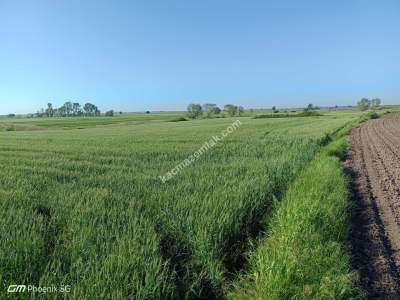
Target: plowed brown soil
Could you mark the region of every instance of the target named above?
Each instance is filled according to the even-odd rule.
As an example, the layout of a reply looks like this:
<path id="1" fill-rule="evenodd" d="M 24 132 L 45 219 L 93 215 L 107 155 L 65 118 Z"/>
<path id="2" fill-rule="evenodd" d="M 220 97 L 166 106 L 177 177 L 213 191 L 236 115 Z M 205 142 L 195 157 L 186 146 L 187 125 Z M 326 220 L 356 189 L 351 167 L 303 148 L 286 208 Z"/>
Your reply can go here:
<path id="1" fill-rule="evenodd" d="M 352 265 L 360 274 L 362 288 L 366 291 L 368 299 L 400 299 L 400 167 L 400 114 L 391 113 L 374 120 L 369 120 L 353 130 L 350 136 L 351 146 L 345 166 L 352 176 L 353 182 L 353 195 L 355 209 L 352 219 L 352 225 L 350 237 L 352 244 Z"/>

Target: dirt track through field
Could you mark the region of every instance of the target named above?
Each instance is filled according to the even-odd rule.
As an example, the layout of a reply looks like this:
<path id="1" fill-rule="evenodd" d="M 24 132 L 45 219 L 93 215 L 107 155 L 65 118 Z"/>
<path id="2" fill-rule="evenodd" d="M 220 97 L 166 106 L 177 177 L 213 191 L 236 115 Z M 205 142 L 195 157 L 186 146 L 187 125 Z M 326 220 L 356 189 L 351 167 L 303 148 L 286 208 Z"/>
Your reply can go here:
<path id="1" fill-rule="evenodd" d="M 353 180 L 353 197 L 355 206 L 350 237 L 352 244 L 352 266 L 359 271 L 362 288 L 366 291 L 368 299 L 400 299 L 400 114 L 386 114 L 378 119 L 368 121 L 353 130 L 350 137 L 351 147 L 348 153 L 348 159 L 345 163 L 346 169 L 351 173 Z"/>

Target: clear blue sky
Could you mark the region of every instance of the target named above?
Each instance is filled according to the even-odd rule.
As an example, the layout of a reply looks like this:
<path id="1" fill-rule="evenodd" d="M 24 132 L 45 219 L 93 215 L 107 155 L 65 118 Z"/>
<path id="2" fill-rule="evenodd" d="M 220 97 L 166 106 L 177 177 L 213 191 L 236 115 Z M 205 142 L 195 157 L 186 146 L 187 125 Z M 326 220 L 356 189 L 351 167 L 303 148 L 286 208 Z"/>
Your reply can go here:
<path id="1" fill-rule="evenodd" d="M 400 102 L 400 1 L 351 1 L 265 1 L 205 0 L 159 1 L 47 0 L 0 0 L 0 114 L 34 112 L 50 101 L 57 106 L 67 100 L 90 101 L 96 104 L 103 110 L 112 108 L 125 111 L 162 110 L 184 110 L 189 102 L 233 103 L 249 107 L 276 107 L 303 106 L 310 102 L 318 105 L 353 104 L 358 98 L 380 96 L 386 104 Z"/>

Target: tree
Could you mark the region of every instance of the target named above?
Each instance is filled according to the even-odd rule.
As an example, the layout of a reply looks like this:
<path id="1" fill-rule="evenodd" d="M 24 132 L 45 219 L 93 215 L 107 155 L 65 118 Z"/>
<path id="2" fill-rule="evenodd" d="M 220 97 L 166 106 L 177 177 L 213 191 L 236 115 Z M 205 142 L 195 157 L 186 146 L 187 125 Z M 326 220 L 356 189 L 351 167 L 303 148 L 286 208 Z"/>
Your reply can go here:
<path id="1" fill-rule="evenodd" d="M 46 108 L 45 112 L 48 118 L 49 117 L 53 117 L 54 115 L 54 111 L 52 103 L 48 103 L 47 106 L 47 110 Z"/>
<path id="2" fill-rule="evenodd" d="M 310 105 L 309 103 L 306 109 L 307 110 L 313 110 L 314 108 L 313 104 L 310 103 Z"/>
<path id="3" fill-rule="evenodd" d="M 371 98 L 370 104 L 371 102 L 371 107 L 374 108 L 378 108 L 381 104 L 381 99 L 379 98 L 373 98 L 372 100 Z"/>
<path id="4" fill-rule="evenodd" d="M 58 115 L 58 116 L 65 117 L 67 116 L 66 109 L 65 105 L 64 105 L 60 107 L 59 107 L 57 111 Z"/>
<path id="5" fill-rule="evenodd" d="M 106 116 L 110 116 L 110 117 L 114 116 L 114 111 L 112 110 L 110 110 L 106 112 L 105 115 Z"/>
<path id="6" fill-rule="evenodd" d="M 242 106 L 238 106 L 237 108 L 237 112 L 240 117 L 244 112 L 244 108 Z"/>
<path id="7" fill-rule="evenodd" d="M 86 103 L 83 107 L 84 112 L 85 116 L 91 116 L 93 113 L 93 104 L 89 103 Z"/>
<path id="8" fill-rule="evenodd" d="M 215 104 L 211 104 L 207 103 L 205 104 L 204 104 L 202 108 L 203 112 L 208 116 L 206 117 L 211 117 L 212 115 L 219 114 L 221 111 L 219 107 Z"/>
<path id="9" fill-rule="evenodd" d="M 72 102 L 68 101 L 69 102 L 65 102 L 64 104 L 66 116 L 71 116 L 73 113 L 73 106 Z"/>
<path id="10" fill-rule="evenodd" d="M 11 113 L 7 115 L 9 116 L 7 117 L 11 118 L 15 117 L 15 114 L 13 113 Z"/>
<path id="11" fill-rule="evenodd" d="M 233 116 L 237 114 L 238 108 L 238 107 L 232 104 L 228 104 L 224 106 L 224 110 L 228 115 L 232 117 Z"/>
<path id="12" fill-rule="evenodd" d="M 100 116 L 101 112 L 96 105 L 90 103 L 86 103 L 82 109 L 80 103 L 76 102 L 73 103 L 67 100 L 62 106 L 58 108 L 54 108 L 52 103 L 48 103 L 46 109 L 42 109 L 36 113 L 31 115 L 34 117 L 45 117 L 43 116 L 52 117 L 56 116 L 58 117 L 83 116 L 83 114 L 86 116 Z"/>
<path id="13" fill-rule="evenodd" d="M 277 111 L 276 110 L 276 106 L 273 106 L 272 109 L 273 112 Z"/>
<path id="14" fill-rule="evenodd" d="M 193 104 L 189 104 L 187 108 L 187 114 L 189 118 L 194 119 L 198 118 L 202 113 L 202 108 L 200 104 L 196 104 L 192 103 Z"/>
<path id="15" fill-rule="evenodd" d="M 85 116 L 98 116 L 100 115 L 100 111 L 96 105 L 90 103 L 86 103 L 83 108 Z"/>
<path id="16" fill-rule="evenodd" d="M 150 114 L 150 111 L 146 111 L 146 114 Z"/>
<path id="17" fill-rule="evenodd" d="M 94 110 L 95 116 L 100 116 L 101 115 L 101 111 L 99 110 L 97 106 L 94 106 Z"/>
<path id="18" fill-rule="evenodd" d="M 72 106 L 73 111 L 73 115 L 76 116 L 80 116 L 82 115 L 82 111 L 80 103 L 75 103 L 77 102 L 73 103 L 73 108 Z"/>
<path id="19" fill-rule="evenodd" d="M 364 111 L 370 108 L 371 105 L 371 101 L 367 98 L 363 98 L 357 102 L 357 104 L 358 108 L 362 111 Z"/>

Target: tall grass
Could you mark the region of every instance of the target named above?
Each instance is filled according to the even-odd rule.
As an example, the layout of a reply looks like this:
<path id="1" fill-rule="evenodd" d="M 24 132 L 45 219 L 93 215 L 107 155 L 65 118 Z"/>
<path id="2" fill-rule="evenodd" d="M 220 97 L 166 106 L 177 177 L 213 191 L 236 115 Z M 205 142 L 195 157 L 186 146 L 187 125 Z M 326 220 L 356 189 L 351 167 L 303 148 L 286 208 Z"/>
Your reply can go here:
<path id="1" fill-rule="evenodd" d="M 250 272 L 234 289 L 230 295 L 230 299 L 350 299 L 360 296 L 355 288 L 356 275 L 350 271 L 349 255 L 346 247 L 347 243 L 349 208 L 347 185 L 338 158 L 331 155 L 337 155 L 341 156 L 346 148 L 346 142 L 343 138 L 328 146 L 316 157 L 288 190 L 283 200 L 278 204 L 269 222 L 269 232 L 257 249 L 250 257 Z"/>
<path id="2" fill-rule="evenodd" d="M 313 158 L 324 142 L 326 134 L 334 131 L 355 116 L 271 120 L 242 118 L 242 127 L 164 185 L 159 177 L 185 159 L 213 135 L 218 134 L 235 120 L 233 118 L 179 122 L 148 122 L 141 124 L 115 124 L 101 127 L 67 131 L 55 129 L 32 132 L 0 132 L 0 266 L 1 298 L 9 284 L 72 285 L 71 296 L 78 298 L 151 299 L 214 298 L 223 297 L 223 287 L 241 267 L 250 241 L 259 234 L 274 198 L 280 198 L 296 176 Z"/>

